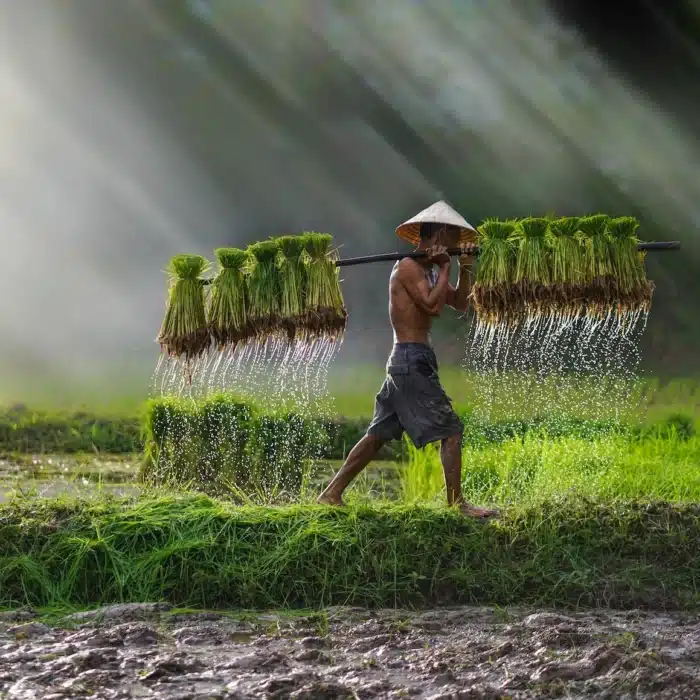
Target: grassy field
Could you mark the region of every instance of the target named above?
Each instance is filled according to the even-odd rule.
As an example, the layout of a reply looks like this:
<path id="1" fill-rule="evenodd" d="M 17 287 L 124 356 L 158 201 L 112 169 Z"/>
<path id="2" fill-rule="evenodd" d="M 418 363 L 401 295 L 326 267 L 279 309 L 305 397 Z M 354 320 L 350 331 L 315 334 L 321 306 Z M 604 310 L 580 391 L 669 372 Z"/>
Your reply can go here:
<path id="1" fill-rule="evenodd" d="M 142 426 L 145 404 L 145 395 L 140 396 L 93 399 L 83 397 L 82 403 L 75 397 L 52 398 L 43 397 L 28 405 L 6 402 L 0 408 L 0 452 L 47 453 L 101 452 L 123 454 L 141 451 L 143 444 Z M 333 457 L 342 457 L 363 433 L 374 408 L 374 398 L 385 376 L 381 367 L 355 367 L 332 375 L 329 386 L 333 399 L 333 420 L 340 427 Z M 700 381 L 693 379 L 662 381 L 648 378 L 642 382 L 628 403 L 624 420 L 632 424 L 651 425 L 679 416 L 686 422 L 697 426 L 700 422 Z M 562 398 L 560 387 L 539 386 L 536 403 L 523 391 L 519 401 L 515 403 L 506 383 L 501 382 L 501 395 L 493 398 L 494 412 L 488 417 L 492 421 L 534 420 L 543 407 L 550 413 L 557 412 L 547 405 L 550 395 L 552 404 L 565 407 L 572 417 L 598 421 L 617 420 L 614 402 L 607 405 L 596 402 L 587 407 L 584 392 L 573 388 L 568 389 L 569 395 Z M 463 415 L 469 415 L 484 397 L 459 367 L 441 368 L 441 379 L 457 410 Z"/>
<path id="2" fill-rule="evenodd" d="M 64 387 L 46 390 L 36 387 L 20 392 L 0 389 L 0 406 L 25 405 L 38 412 L 55 415 L 83 414 L 112 419 L 133 419 L 140 416 L 148 390 L 147 378 L 140 381 L 121 381 L 115 378 L 114 387 L 121 387 L 109 393 L 79 386 L 68 392 Z M 384 380 L 384 368 L 380 365 L 357 365 L 334 368 L 329 377 L 328 387 L 333 399 L 333 409 L 336 416 L 367 419 L 372 414 L 375 396 Z M 641 418 L 653 421 L 668 414 L 682 412 L 700 420 L 700 378 L 692 377 L 661 380 L 651 376 L 642 379 L 633 401 L 637 406 Z M 469 380 L 460 366 L 446 366 L 440 368 L 441 382 L 459 410 L 468 411 L 480 400 L 474 381 Z M 508 412 L 524 417 L 533 410 L 524 401 L 517 406 L 508 403 Z M 574 407 L 580 403 L 574 394 L 569 403 Z"/>
<path id="3" fill-rule="evenodd" d="M 236 505 L 225 494 L 220 500 L 175 490 L 138 489 L 129 498 L 110 496 L 107 489 L 45 499 L 20 488 L 0 508 L 0 606 L 90 605 L 122 601 L 164 600 L 193 607 L 318 607 L 329 604 L 388 605 L 431 605 L 452 603 L 640 606 L 694 608 L 698 602 L 700 502 L 700 391 L 696 382 L 646 383 L 639 395 L 639 412 L 621 421 L 604 412 L 595 416 L 537 415 L 523 406 L 520 420 L 513 420 L 514 404 L 497 420 L 486 423 L 473 413 L 475 395 L 457 370 L 445 370 L 444 383 L 468 422 L 463 449 L 463 489 L 471 502 L 500 505 L 503 517 L 490 523 L 474 523 L 445 508 L 442 470 L 436 447 L 418 451 L 405 443 L 400 464 L 381 464 L 361 476 L 347 493 L 348 507 L 336 510 L 313 505 L 314 489 L 306 490 L 303 502 L 283 506 Z M 143 445 L 141 414 L 27 409 L 8 408 L 0 419 L 0 451 L 28 454 L 16 469 L 35 473 L 33 452 L 138 453 Z M 363 429 L 383 373 L 360 372 L 337 379 L 337 412 L 347 416 L 334 449 L 346 452 Z M 312 485 L 318 491 L 337 461 Z M 65 463 L 83 464 L 81 457 Z M 575 396 L 565 401 L 575 408 Z"/>
<path id="4" fill-rule="evenodd" d="M 467 498 L 477 503 L 493 503 L 523 507 L 535 507 L 546 501 L 564 496 L 587 498 L 610 503 L 621 500 L 641 500 L 689 503 L 700 502 L 700 438 L 679 433 L 672 426 L 667 434 L 636 436 L 615 433 L 590 439 L 568 436 L 552 438 L 532 432 L 503 442 L 483 445 L 466 445 L 463 451 L 463 489 Z M 442 470 L 437 447 L 431 446 L 421 451 L 408 446 L 408 463 L 400 469 L 403 500 L 407 502 L 436 502 L 442 499 L 444 490 Z"/>
<path id="5" fill-rule="evenodd" d="M 0 606 L 92 605 L 128 601 L 164 601 L 201 608 L 317 608 L 325 605 L 412 606 L 458 603 L 639 607 L 694 607 L 698 601 L 697 581 L 700 576 L 700 511 L 696 505 L 601 503 L 583 499 L 543 501 L 538 507 L 509 509 L 500 521 L 483 524 L 466 519 L 447 509 L 403 505 L 336 509 L 300 505 L 281 508 L 236 507 L 201 496 L 152 496 L 133 501 L 64 502 L 56 500 L 16 502 L 0 507 Z"/>

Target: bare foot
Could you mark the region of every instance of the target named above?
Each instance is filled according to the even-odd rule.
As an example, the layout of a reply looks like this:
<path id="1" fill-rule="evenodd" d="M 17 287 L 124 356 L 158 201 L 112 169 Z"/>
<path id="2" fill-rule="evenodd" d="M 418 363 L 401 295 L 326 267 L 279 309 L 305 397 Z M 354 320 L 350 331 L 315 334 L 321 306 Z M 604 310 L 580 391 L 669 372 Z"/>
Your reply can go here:
<path id="1" fill-rule="evenodd" d="M 343 506 L 345 505 L 341 497 L 331 494 L 323 493 L 317 498 L 317 503 L 322 505 L 337 506 Z"/>
<path id="2" fill-rule="evenodd" d="M 458 507 L 461 514 L 478 519 L 485 519 L 498 516 L 500 511 L 493 509 L 487 509 L 474 506 L 467 503 L 460 503 Z"/>

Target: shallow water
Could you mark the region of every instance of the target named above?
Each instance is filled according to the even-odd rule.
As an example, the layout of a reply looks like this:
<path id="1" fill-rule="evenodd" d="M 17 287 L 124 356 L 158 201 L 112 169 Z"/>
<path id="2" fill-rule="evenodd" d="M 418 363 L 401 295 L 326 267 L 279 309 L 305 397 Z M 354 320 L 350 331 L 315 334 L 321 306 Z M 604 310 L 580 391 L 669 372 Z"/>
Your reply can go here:
<path id="1" fill-rule="evenodd" d="M 0 504 L 17 496 L 35 496 L 48 498 L 64 496 L 81 497 L 93 496 L 102 493 L 117 496 L 129 496 L 137 494 L 140 490 L 138 479 L 140 464 L 140 455 L 124 458 L 63 455 L 5 457 L 0 459 Z M 357 479 L 350 492 L 356 497 L 369 500 L 398 498 L 399 488 L 396 463 L 379 461 L 372 465 Z M 319 463 L 313 485 L 319 493 L 335 471 L 341 466 L 342 462 L 333 460 Z"/>
<path id="2" fill-rule="evenodd" d="M 131 495 L 139 491 L 136 483 L 139 469 L 138 456 L 126 459 L 112 457 L 84 456 L 44 455 L 38 456 L 22 455 L 0 458 L 0 502 L 6 501 L 14 496 L 23 496 L 56 497 L 70 495 L 78 496 L 91 495 L 101 492 L 121 496 Z"/>
<path id="3" fill-rule="evenodd" d="M 458 608 L 415 613 L 399 610 L 330 609 L 322 613 L 290 615 L 268 614 L 178 613 L 161 605 L 135 604 L 76 614 L 55 626 L 42 624 L 29 610 L 0 614 L 0 697 L 23 699 L 41 697 L 46 700 L 71 697 L 212 699 L 283 698 L 429 698 L 433 700 L 561 697 L 632 698 L 688 698 L 700 696 L 700 621 L 695 617 L 676 614 L 604 611 L 566 613 L 520 609 Z"/>

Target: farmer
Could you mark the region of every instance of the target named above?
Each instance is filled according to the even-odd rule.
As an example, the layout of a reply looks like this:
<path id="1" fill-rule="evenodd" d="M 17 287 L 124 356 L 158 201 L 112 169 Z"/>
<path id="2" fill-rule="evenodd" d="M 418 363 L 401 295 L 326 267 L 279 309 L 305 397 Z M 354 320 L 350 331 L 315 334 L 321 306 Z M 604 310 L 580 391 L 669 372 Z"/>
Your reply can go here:
<path id="1" fill-rule="evenodd" d="M 463 427 L 439 381 L 436 357 L 430 345 L 430 331 L 433 318 L 439 316 L 446 304 L 459 311 L 466 311 L 471 287 L 471 267 L 474 259 L 470 254 L 476 232 L 469 223 L 442 200 L 396 228 L 397 235 L 428 254 L 426 258 L 404 258 L 393 267 L 389 287 L 389 316 L 393 329 L 394 347 L 387 364 L 386 378 L 376 399 L 374 416 L 365 436 L 355 445 L 344 464 L 318 499 L 319 503 L 330 505 L 342 505 L 342 494 L 354 478 L 370 463 L 387 441 L 400 439 L 405 431 L 416 447 L 422 448 L 429 443 L 440 441 L 448 504 L 457 506 L 464 515 L 486 519 L 497 512 L 476 507 L 464 501 L 461 490 L 461 443 Z M 449 278 L 451 260 L 446 249 L 461 247 L 459 278 L 456 288 L 450 285 Z"/>

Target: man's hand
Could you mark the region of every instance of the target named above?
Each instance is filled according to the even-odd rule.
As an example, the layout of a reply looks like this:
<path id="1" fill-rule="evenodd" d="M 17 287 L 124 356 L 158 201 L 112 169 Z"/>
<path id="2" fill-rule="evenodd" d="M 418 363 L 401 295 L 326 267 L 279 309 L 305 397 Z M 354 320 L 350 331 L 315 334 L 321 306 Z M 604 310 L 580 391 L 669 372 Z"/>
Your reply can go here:
<path id="1" fill-rule="evenodd" d="M 427 258 L 433 263 L 438 265 L 442 268 L 450 266 L 450 257 L 445 246 L 440 245 L 436 245 L 427 249 Z"/>
<path id="2" fill-rule="evenodd" d="M 475 255 L 474 257 L 473 250 L 477 247 L 476 243 L 469 242 L 467 243 L 462 243 L 460 246 L 461 253 L 459 258 L 459 262 L 460 268 L 466 268 L 472 266 L 475 260 Z"/>

